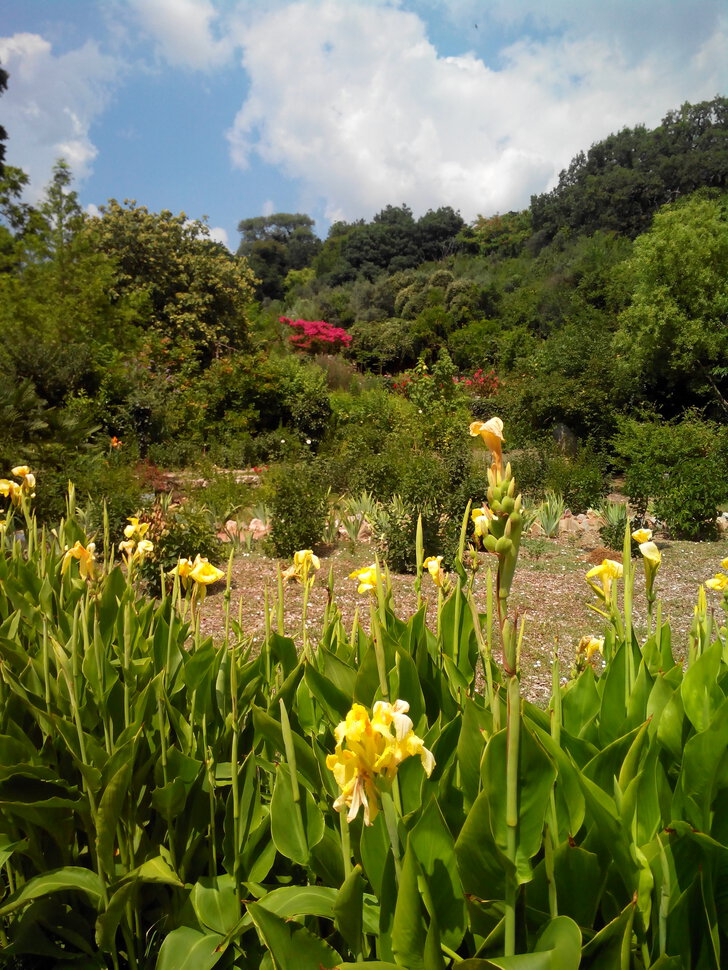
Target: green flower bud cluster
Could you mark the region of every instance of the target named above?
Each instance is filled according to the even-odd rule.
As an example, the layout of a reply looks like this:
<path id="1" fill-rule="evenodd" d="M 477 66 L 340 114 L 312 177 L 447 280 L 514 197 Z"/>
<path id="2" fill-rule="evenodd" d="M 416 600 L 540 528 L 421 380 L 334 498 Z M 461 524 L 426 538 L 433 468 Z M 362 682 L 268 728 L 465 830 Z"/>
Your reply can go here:
<path id="1" fill-rule="evenodd" d="M 487 504 L 494 517 L 489 521 L 487 534 L 482 538 L 486 550 L 499 556 L 498 579 L 498 594 L 504 605 L 511 588 L 519 549 L 523 522 L 522 511 L 522 496 L 516 493 L 516 482 L 513 476 L 510 462 L 501 476 L 497 476 L 491 467 L 488 472 L 489 484 L 487 495 Z"/>

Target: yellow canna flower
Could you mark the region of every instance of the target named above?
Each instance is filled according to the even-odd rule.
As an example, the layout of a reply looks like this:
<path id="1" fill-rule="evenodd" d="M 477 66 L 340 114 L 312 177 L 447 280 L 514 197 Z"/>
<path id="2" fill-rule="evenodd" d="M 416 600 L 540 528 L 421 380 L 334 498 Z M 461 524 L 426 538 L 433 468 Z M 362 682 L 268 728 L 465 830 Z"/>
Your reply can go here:
<path id="1" fill-rule="evenodd" d="M 428 571 L 432 579 L 436 586 L 441 587 L 445 584 L 446 576 L 441 564 L 443 559 L 442 555 L 435 557 L 429 556 L 424 560 L 423 565 Z"/>
<path id="2" fill-rule="evenodd" d="M 142 539 L 146 534 L 149 528 L 149 522 L 140 522 L 137 516 L 133 516 L 128 518 L 130 524 L 124 528 L 124 534 L 127 539 Z"/>
<path id="3" fill-rule="evenodd" d="M 213 584 L 222 579 L 226 575 L 223 571 L 209 563 L 207 559 L 199 556 L 198 554 L 189 573 L 189 578 L 199 585 L 205 587 Z"/>
<path id="4" fill-rule="evenodd" d="M 584 655 L 587 661 L 596 653 L 603 654 L 604 641 L 604 637 L 594 637 L 587 635 L 580 639 L 577 649 L 577 656 Z"/>
<path id="5" fill-rule="evenodd" d="M 153 543 L 149 540 L 143 539 L 136 540 L 131 538 L 119 542 L 119 547 L 120 551 L 126 554 L 128 561 L 139 560 L 153 551 L 154 547 Z"/>
<path id="6" fill-rule="evenodd" d="M 622 564 L 610 559 L 604 559 L 602 563 L 588 571 L 585 578 L 588 583 L 597 595 L 607 603 L 611 601 L 611 588 L 613 580 L 622 576 L 623 572 L 623 568 Z M 590 580 L 594 578 L 600 579 L 602 585 L 601 589 Z"/>
<path id="7" fill-rule="evenodd" d="M 134 540 L 128 539 L 129 540 L 124 540 L 119 543 L 119 550 L 124 553 L 130 558 L 135 548 L 136 544 Z"/>
<path id="8" fill-rule="evenodd" d="M 643 556 L 645 572 L 646 592 L 647 597 L 650 604 L 654 599 L 653 587 L 656 575 L 661 563 L 661 552 L 655 543 L 651 541 L 647 541 L 639 544 L 639 549 Z"/>
<path id="9" fill-rule="evenodd" d="M 472 510 L 471 515 L 474 525 L 474 531 L 476 536 L 484 536 L 488 534 L 490 523 L 495 517 L 491 509 L 486 505 Z"/>
<path id="10" fill-rule="evenodd" d="M 181 556 L 177 564 L 170 572 L 170 576 L 178 575 L 182 583 L 184 589 L 188 588 L 189 575 L 194 566 L 193 560 Z"/>
<path id="11" fill-rule="evenodd" d="M 640 545 L 651 541 L 653 533 L 650 529 L 642 528 L 631 532 L 631 538 Z"/>
<path id="12" fill-rule="evenodd" d="M 349 578 L 359 580 L 358 593 L 362 593 L 376 589 L 377 583 L 377 572 L 376 563 L 355 571 L 350 574 Z"/>
<path id="13" fill-rule="evenodd" d="M 309 549 L 304 550 L 300 550 L 294 553 L 293 564 L 282 573 L 282 578 L 285 580 L 293 579 L 301 583 L 305 583 L 308 579 L 312 569 L 316 571 L 320 569 L 320 559 Z"/>
<path id="14" fill-rule="evenodd" d="M 79 573 L 81 577 L 86 580 L 93 580 L 95 568 L 95 542 L 89 542 L 85 548 L 79 539 L 72 548 L 67 547 L 63 558 L 61 569 L 61 573 L 65 574 L 69 566 L 72 559 L 78 560 L 79 566 Z"/>
<path id="15" fill-rule="evenodd" d="M 655 543 L 650 541 L 645 541 L 639 545 L 639 549 L 643 556 L 646 562 L 650 563 L 654 569 L 657 569 L 661 563 L 661 552 Z"/>
<path id="16" fill-rule="evenodd" d="M 428 778 L 435 765 L 434 756 L 424 746 L 423 741 L 414 734 L 412 722 L 407 713 L 409 706 L 406 701 L 398 700 L 393 704 L 381 700 L 374 705 L 372 718 L 362 705 L 355 703 L 344 720 L 335 729 L 336 747 L 334 753 L 327 756 L 326 765 L 332 772 L 341 792 L 334 803 L 334 808 L 340 812 L 348 809 L 347 818 L 351 822 L 362 807 L 364 824 L 370 826 L 379 811 L 379 796 L 378 779 L 392 781 L 402 761 L 413 755 L 419 755 Z"/>
<path id="17" fill-rule="evenodd" d="M 721 561 L 721 567 L 728 570 L 728 558 L 726 558 Z"/>
<path id="18" fill-rule="evenodd" d="M 13 475 L 17 477 L 24 478 L 30 474 L 30 470 L 29 466 L 25 465 L 21 465 L 15 467 L 11 470 Z"/>
<path id="19" fill-rule="evenodd" d="M 485 422 L 481 422 L 477 421 L 470 424 L 469 429 L 471 436 L 476 436 L 480 435 L 491 453 L 495 467 L 497 477 L 500 477 L 502 469 L 502 445 L 505 440 L 503 434 L 503 422 L 499 417 L 494 417 Z"/>
<path id="20" fill-rule="evenodd" d="M 12 503 L 16 505 L 20 504 L 22 492 L 21 486 L 16 483 L 6 479 L 0 479 L 0 496 L 9 497 Z"/>
<path id="21" fill-rule="evenodd" d="M 705 586 L 714 591 L 725 591 L 728 587 L 728 575 L 721 573 L 717 573 L 715 576 L 705 581 Z"/>

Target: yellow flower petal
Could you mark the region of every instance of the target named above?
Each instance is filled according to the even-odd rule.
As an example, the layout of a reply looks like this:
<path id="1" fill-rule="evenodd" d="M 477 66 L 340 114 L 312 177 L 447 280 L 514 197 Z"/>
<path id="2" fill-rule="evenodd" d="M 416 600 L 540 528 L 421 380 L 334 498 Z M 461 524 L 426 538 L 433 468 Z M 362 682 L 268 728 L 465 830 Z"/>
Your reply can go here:
<path id="1" fill-rule="evenodd" d="M 632 532 L 631 537 L 636 543 L 641 544 L 648 542 L 652 539 L 652 532 L 650 529 L 642 528 Z"/>

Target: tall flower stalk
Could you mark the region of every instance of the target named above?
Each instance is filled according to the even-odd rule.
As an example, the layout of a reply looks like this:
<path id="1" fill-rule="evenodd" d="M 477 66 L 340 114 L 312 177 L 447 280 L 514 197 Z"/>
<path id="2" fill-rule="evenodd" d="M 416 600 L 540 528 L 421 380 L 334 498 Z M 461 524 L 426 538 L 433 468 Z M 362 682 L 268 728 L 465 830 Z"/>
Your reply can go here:
<path id="1" fill-rule="evenodd" d="M 492 461 L 488 471 L 487 503 L 473 513 L 476 531 L 481 536 L 485 549 L 497 557 L 496 586 L 496 601 L 506 687 L 506 792 L 507 856 L 511 864 L 506 876 L 504 954 L 508 956 L 515 954 L 516 926 L 516 908 L 519 884 L 516 869 L 518 842 L 519 810 L 518 806 L 521 711 L 519 664 L 519 637 L 515 622 L 508 615 L 508 602 L 519 552 L 523 521 L 521 512 L 522 498 L 516 491 L 516 482 L 509 462 L 503 470 L 502 447 L 504 440 L 502 419 L 495 417 L 486 422 L 473 422 L 470 426 L 471 435 L 480 436 L 491 452 Z"/>

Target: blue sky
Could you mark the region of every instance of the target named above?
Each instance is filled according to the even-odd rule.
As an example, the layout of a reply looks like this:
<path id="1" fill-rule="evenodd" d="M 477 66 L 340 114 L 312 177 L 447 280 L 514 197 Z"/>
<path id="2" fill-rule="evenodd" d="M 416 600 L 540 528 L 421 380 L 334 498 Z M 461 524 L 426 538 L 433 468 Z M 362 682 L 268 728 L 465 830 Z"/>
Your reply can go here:
<path id="1" fill-rule="evenodd" d="M 166 208 L 197 218 L 207 215 L 213 235 L 236 248 L 239 219 L 278 211 L 309 212 L 323 236 L 333 219 L 369 218 L 387 204 L 408 203 L 416 214 L 450 204 L 467 219 L 527 207 L 531 194 L 549 189 L 576 152 L 624 126 L 657 124 L 669 109 L 728 93 L 728 8 L 723 0 L 220 0 L 3 0 L 0 28 L 0 62 L 10 73 L 9 89 L 0 100 L 0 117 L 8 133 L 7 163 L 21 167 L 31 176 L 31 198 L 38 198 L 59 155 L 71 164 L 82 204 L 92 210 L 110 198 L 132 198 L 156 211 Z"/>

